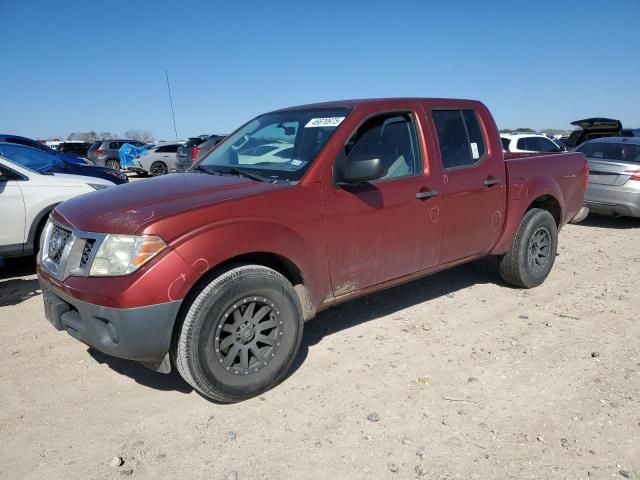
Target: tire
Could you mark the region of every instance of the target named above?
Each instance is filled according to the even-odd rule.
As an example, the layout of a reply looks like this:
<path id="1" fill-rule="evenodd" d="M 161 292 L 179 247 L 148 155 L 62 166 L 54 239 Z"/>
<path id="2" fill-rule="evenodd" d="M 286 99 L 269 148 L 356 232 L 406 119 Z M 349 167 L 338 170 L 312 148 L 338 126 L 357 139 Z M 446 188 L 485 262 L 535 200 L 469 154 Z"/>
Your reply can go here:
<path id="1" fill-rule="evenodd" d="M 106 167 L 111 168 L 115 170 L 120 170 L 121 168 L 119 160 L 115 159 L 108 159 L 107 161 L 106 159 L 105 165 Z"/>
<path id="2" fill-rule="evenodd" d="M 256 265 L 247 265 L 234 268 L 214 279 L 197 294 L 189 306 L 182 325 L 175 339 L 172 356 L 179 373 L 196 391 L 213 400 L 228 403 L 253 397 L 277 385 L 285 376 L 295 358 L 301 343 L 304 322 L 300 303 L 291 283 L 279 273 L 269 268 Z"/>
<path id="3" fill-rule="evenodd" d="M 150 176 L 158 176 L 163 175 L 168 173 L 168 169 L 166 164 L 164 162 L 160 161 L 156 161 L 151 164 L 149 171 Z"/>
<path id="4" fill-rule="evenodd" d="M 557 226 L 554 218 L 548 211 L 534 208 L 526 212 L 517 232 L 509 251 L 500 259 L 499 266 L 500 275 L 506 283 L 523 288 L 533 288 L 543 283 L 549 274 L 554 264 L 557 248 Z"/>

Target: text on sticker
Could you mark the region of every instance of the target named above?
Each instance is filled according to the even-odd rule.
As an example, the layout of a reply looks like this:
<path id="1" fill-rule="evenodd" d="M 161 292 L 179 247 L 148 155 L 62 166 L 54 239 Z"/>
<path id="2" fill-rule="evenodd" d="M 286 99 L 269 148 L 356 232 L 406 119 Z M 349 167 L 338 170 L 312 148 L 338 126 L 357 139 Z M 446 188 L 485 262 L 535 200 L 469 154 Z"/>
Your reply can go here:
<path id="1" fill-rule="evenodd" d="M 476 160 L 480 158 L 479 151 L 477 143 L 474 142 L 470 144 L 472 153 L 472 157 L 475 161 Z"/>
<path id="2" fill-rule="evenodd" d="M 305 128 L 318 127 L 337 127 L 346 117 L 325 117 L 323 118 L 314 118 L 309 121 L 305 126 Z"/>

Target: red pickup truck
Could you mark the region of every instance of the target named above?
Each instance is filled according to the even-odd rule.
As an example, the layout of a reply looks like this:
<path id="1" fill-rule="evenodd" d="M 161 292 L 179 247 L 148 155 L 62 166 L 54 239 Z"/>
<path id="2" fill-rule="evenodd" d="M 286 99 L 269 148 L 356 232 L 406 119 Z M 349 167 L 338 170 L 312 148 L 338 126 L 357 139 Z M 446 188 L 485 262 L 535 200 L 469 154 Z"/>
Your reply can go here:
<path id="1" fill-rule="evenodd" d="M 173 174 L 99 191 L 62 203 L 53 211 L 45 231 L 37 267 L 48 319 L 54 326 L 106 354 L 138 361 L 165 373 L 175 367 L 189 384 L 208 398 L 230 402 L 252 397 L 279 383 L 291 365 L 301 342 L 304 320 L 337 303 L 489 255 L 497 256 L 500 273 L 506 283 L 528 289 L 544 282 L 556 257 L 558 231 L 581 210 L 589 172 L 583 154 L 572 153 L 504 159 L 500 137 L 489 110 L 478 101 L 434 99 L 382 99 L 324 103 L 283 109 L 254 118 L 223 141 L 187 173 Z"/>

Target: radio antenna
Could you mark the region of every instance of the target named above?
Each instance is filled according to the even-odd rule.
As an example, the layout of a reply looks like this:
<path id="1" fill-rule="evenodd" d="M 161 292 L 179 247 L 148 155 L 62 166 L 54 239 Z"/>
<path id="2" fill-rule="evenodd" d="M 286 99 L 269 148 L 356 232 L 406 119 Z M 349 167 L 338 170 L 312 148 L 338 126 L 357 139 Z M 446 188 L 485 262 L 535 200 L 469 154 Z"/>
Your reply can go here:
<path id="1" fill-rule="evenodd" d="M 175 136 L 176 144 L 178 141 L 178 137 L 176 124 L 175 117 L 174 108 L 172 98 L 168 74 L 168 70 L 166 68 L 165 70 L 165 74 L 168 91 L 173 122 Z"/>

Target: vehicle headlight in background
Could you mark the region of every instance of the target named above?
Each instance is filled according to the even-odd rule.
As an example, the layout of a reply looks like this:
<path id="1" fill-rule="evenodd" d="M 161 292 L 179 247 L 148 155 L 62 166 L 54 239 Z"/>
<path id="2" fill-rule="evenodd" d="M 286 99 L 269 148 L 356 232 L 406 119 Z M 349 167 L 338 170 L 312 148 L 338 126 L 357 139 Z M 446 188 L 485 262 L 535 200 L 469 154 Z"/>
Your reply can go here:
<path id="1" fill-rule="evenodd" d="M 98 184 L 87 184 L 95 190 L 99 190 L 103 189 L 108 188 L 108 185 Z"/>
<path id="2" fill-rule="evenodd" d="M 105 237 L 100 246 L 92 263 L 89 276 L 120 276 L 132 273 L 166 248 L 166 244 L 160 237 L 152 235 L 137 236 L 110 234 Z"/>
<path id="3" fill-rule="evenodd" d="M 106 173 L 119 179 L 123 180 L 128 181 L 128 177 L 126 174 L 126 173 L 118 171 L 107 171 Z"/>

